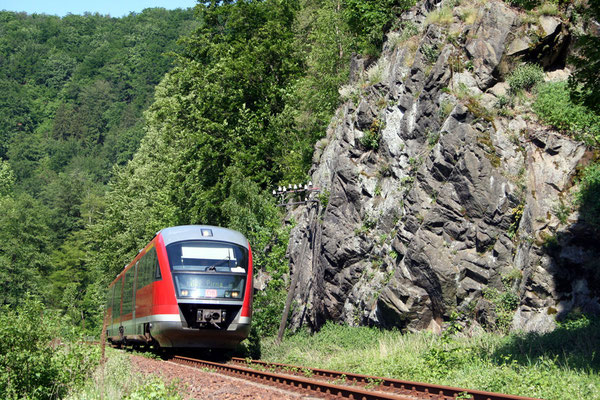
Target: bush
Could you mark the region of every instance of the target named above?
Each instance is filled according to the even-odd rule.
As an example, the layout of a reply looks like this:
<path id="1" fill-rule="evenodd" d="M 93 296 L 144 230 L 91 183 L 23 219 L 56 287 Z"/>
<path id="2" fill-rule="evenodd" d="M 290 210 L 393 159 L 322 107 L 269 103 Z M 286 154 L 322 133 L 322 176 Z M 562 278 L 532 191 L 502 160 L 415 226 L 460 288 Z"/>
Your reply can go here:
<path id="1" fill-rule="evenodd" d="M 374 0 L 370 1 L 358 0 L 343 0 L 344 9 L 343 13 L 345 21 L 348 25 L 350 32 L 357 37 L 357 48 L 358 52 L 364 55 L 374 56 L 378 55 L 380 49 L 384 38 L 384 32 L 388 31 L 397 16 L 415 4 L 415 0 Z"/>
<path id="2" fill-rule="evenodd" d="M 362 146 L 364 146 L 368 150 L 377 150 L 379 146 L 379 141 L 381 136 L 382 124 L 378 119 L 374 119 L 370 128 L 369 131 L 365 132 L 363 136 L 359 140 Z"/>
<path id="3" fill-rule="evenodd" d="M 578 35 L 574 43 L 576 51 L 570 52 L 569 63 L 573 64 L 575 68 L 573 75 L 569 79 L 573 96 L 595 112 L 600 112 L 600 85 L 597 84 L 600 80 L 600 39 L 594 29 L 588 29 L 584 34 Z M 600 1 L 596 0 L 592 0 L 583 3 L 585 7 L 574 7 L 581 13 L 584 20 L 591 22 L 600 20 Z"/>
<path id="4" fill-rule="evenodd" d="M 553 126 L 558 129 L 567 133 L 579 140 L 583 140 L 590 145 L 598 145 L 600 138 L 600 116 L 583 105 L 574 103 L 571 99 L 570 92 L 567 82 L 545 83 L 539 87 L 537 99 L 533 105 L 533 109 L 544 122 Z"/>
<path id="5" fill-rule="evenodd" d="M 483 291 L 483 295 L 493 306 L 494 311 L 496 315 L 496 319 L 494 322 L 495 326 L 491 327 L 500 332 L 505 333 L 509 332 L 511 323 L 514 316 L 515 312 L 519 305 L 519 297 L 511 290 L 500 291 L 491 287 L 486 287 Z"/>
<path id="6" fill-rule="evenodd" d="M 40 301 L 28 298 L 16 310 L 5 307 L 0 310 L 0 391 L 6 399 L 28 398 L 35 399 L 46 399 L 63 397 L 73 385 L 81 384 L 98 361 L 99 357 L 98 350 L 82 343 L 73 332 L 65 332 L 66 328 L 58 314 L 44 309 Z"/>
<path id="7" fill-rule="evenodd" d="M 507 81 L 510 87 L 510 91 L 514 94 L 524 90 L 529 90 L 544 80 L 544 73 L 542 67 L 535 64 L 524 64 L 519 66 L 508 76 Z"/>

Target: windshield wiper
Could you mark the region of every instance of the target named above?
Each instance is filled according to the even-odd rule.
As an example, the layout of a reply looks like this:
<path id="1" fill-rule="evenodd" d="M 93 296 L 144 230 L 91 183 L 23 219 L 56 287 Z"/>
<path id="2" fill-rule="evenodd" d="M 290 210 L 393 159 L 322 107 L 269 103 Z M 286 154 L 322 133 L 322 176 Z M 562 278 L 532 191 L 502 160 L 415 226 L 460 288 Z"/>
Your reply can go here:
<path id="1" fill-rule="evenodd" d="M 216 267 L 223 264 L 223 263 L 231 261 L 229 257 L 222 260 L 218 261 L 214 264 L 210 266 L 205 268 L 205 271 L 216 271 Z"/>

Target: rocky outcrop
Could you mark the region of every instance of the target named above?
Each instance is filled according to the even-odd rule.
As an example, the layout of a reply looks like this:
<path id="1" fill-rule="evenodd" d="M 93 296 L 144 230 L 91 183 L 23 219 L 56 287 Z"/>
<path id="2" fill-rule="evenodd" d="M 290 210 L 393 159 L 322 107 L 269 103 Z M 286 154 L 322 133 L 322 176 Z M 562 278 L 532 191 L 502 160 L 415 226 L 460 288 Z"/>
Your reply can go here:
<path id="1" fill-rule="evenodd" d="M 415 21 L 420 21 L 422 33 L 403 42 L 391 34 L 380 60 L 361 76 L 359 62 L 353 68 L 360 98 L 346 101 L 331 122 L 326 138 L 317 145 L 311 175 L 327 201 L 294 210 L 297 223 L 292 231 L 289 249 L 291 271 L 298 276 L 294 325 L 308 324 L 316 329 L 327 319 L 411 330 L 426 329 L 439 330 L 453 314 L 467 315 L 485 324 L 492 318 L 486 291 L 515 292 L 519 304 L 512 322 L 515 329 L 542 331 L 552 329 L 555 317 L 578 307 L 598 311 L 598 279 L 589 265 L 599 255 L 573 207 L 565 205 L 578 166 L 587 152 L 584 145 L 539 126 L 533 119 L 500 117 L 492 109 L 498 98 L 506 93 L 506 85 L 501 80 L 509 58 L 544 59 L 550 65 L 562 56 L 565 37 L 561 23 L 539 22 L 546 36 L 536 36 L 537 42 L 552 41 L 557 47 L 545 46 L 549 54 L 539 55 L 537 46 L 518 44 L 533 40 L 518 33 L 527 31 L 516 12 L 501 2 L 487 2 L 471 26 L 456 18 L 450 26 L 426 25 L 425 15 L 436 6 L 428 3 L 407 13 Z M 377 77 L 377 81 L 365 81 L 368 76 Z"/>

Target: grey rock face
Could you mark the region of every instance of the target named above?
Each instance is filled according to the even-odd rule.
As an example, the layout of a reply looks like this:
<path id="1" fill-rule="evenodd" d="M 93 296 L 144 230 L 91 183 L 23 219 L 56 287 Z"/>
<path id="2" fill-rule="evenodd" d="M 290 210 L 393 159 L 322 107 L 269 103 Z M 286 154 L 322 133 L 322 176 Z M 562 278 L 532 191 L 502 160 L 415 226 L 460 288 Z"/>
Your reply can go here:
<path id="1" fill-rule="evenodd" d="M 516 16 L 515 12 L 503 3 L 497 2 L 491 2 L 480 10 L 479 24 L 475 29 L 472 38 L 467 41 L 466 48 L 468 54 L 475 64 L 475 71 L 480 89 L 488 86 L 493 79 L 492 74 L 500 62 L 506 46 L 506 41 L 508 36 L 516 21 Z"/>
<path id="2" fill-rule="evenodd" d="M 512 40 L 509 34 L 518 24 L 515 12 L 501 2 L 490 2 L 483 8 L 470 38 L 465 38 L 461 50 L 444 40 L 447 32 L 431 24 L 425 28 L 416 53 L 401 45 L 387 46 L 378 62 L 383 74 L 382 81 L 364 90 L 358 104 L 346 103 L 337 112 L 328 129 L 327 137 L 317 144 L 311 178 L 328 196 L 327 205 L 312 204 L 309 208 L 295 210 L 297 223 L 292 231 L 289 249 L 291 272 L 299 276 L 293 325 L 307 324 L 316 329 L 328 319 L 354 324 L 366 324 L 413 330 L 430 329 L 438 332 L 454 311 L 484 322 L 495 316 L 483 294 L 487 290 L 514 290 L 520 303 L 512 325 L 514 329 L 545 331 L 554 328 L 554 319 L 576 307 L 599 310 L 599 285 L 589 266 L 599 253 L 586 234 L 590 234 L 571 207 L 566 221 L 556 216 L 556 210 L 572 188 L 573 176 L 587 149 L 580 143 L 544 129 L 519 117 L 512 120 L 495 116 L 476 100 L 483 90 L 491 98 L 506 94 L 506 84 L 496 84 L 494 75 Z M 360 139 L 376 125 L 378 129 L 378 148 L 365 148 Z M 448 64 L 457 57 L 472 60 L 473 71 L 456 72 Z M 547 246 L 548 237 L 559 237 L 555 248 Z M 410 11 L 412 15 L 422 15 L 423 8 Z M 439 49 L 432 60 L 431 46 Z"/>

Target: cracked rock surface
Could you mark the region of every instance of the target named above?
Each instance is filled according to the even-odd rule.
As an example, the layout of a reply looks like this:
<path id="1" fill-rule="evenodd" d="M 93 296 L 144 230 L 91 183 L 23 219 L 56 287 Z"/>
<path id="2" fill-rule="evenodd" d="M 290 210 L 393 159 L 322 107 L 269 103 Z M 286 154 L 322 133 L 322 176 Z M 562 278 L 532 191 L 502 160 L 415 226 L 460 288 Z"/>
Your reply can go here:
<path id="1" fill-rule="evenodd" d="M 421 34 L 402 44 L 389 39 L 379 60 L 372 68 L 380 69 L 377 82 L 358 82 L 361 73 L 354 71 L 355 85 L 361 86 L 359 99 L 348 99 L 338 110 L 327 131 L 327 137 L 318 144 L 310 176 L 328 200 L 326 205 L 317 202 L 291 211 L 295 221 L 288 250 L 292 274 L 299 276 L 293 325 L 307 324 L 317 330 L 326 320 L 412 330 L 429 329 L 438 331 L 453 313 L 479 317 L 481 324 L 492 323 L 484 294 L 487 289 L 515 292 L 519 303 L 512 322 L 512 328 L 540 332 L 554 329 L 555 318 L 576 309 L 599 312 L 599 276 L 594 271 L 599 258 L 597 241 L 579 217 L 576 206 L 571 202 L 577 170 L 590 154 L 583 144 L 542 126 L 529 116 L 501 116 L 493 109 L 497 99 L 507 93 L 507 85 L 502 78 L 508 61 L 535 59 L 553 71 L 564 64 L 564 47 L 567 40 L 559 20 L 545 18 L 541 26 L 546 36 L 518 39 L 529 44 L 518 47 L 517 33 L 526 31 L 514 9 L 494 0 L 481 8 L 474 24 L 466 25 L 457 18 L 451 26 L 421 25 Z M 413 21 L 422 21 L 435 4 L 424 3 L 408 12 Z M 368 143 L 364 136 L 377 134 L 376 146 Z M 562 75 L 552 71 L 550 76 L 568 76 L 568 69 Z M 545 45 L 549 39 L 555 46 Z"/>

